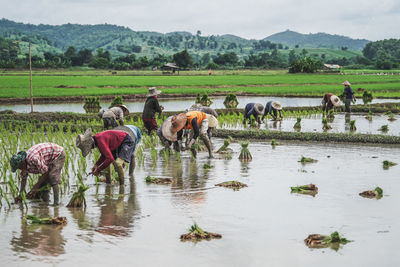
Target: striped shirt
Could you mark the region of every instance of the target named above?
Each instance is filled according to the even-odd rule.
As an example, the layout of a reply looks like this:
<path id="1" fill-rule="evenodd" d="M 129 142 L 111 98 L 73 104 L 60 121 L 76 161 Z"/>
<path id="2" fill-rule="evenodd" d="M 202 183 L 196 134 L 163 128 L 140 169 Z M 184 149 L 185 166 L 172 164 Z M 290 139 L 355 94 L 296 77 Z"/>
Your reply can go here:
<path id="1" fill-rule="evenodd" d="M 31 147 L 27 152 L 26 162 L 27 164 L 27 169 L 28 173 L 39 174 L 43 174 L 49 171 L 49 166 L 54 160 L 58 158 L 64 149 L 60 146 L 56 144 L 52 143 L 41 143 Z"/>

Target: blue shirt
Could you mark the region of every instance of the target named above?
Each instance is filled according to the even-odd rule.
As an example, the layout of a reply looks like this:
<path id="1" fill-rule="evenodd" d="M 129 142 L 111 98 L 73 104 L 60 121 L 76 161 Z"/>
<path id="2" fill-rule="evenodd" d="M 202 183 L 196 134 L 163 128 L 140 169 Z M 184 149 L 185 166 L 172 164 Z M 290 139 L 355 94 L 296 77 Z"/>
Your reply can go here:
<path id="1" fill-rule="evenodd" d="M 255 103 L 248 103 L 245 107 L 245 119 L 250 119 L 251 115 L 252 115 L 256 118 L 257 118 L 257 114 L 258 115 L 254 107 L 255 105 Z"/>
<path id="2" fill-rule="evenodd" d="M 344 90 L 344 93 L 346 97 L 346 99 L 353 99 L 353 98 L 354 93 L 350 86 L 346 86 Z"/>
<path id="3" fill-rule="evenodd" d="M 141 141 L 142 135 L 141 130 L 137 127 L 133 125 L 124 125 L 129 128 L 130 128 L 135 136 L 135 146 L 134 151 L 135 151 L 137 144 Z"/>
<path id="4" fill-rule="evenodd" d="M 272 102 L 274 101 L 271 101 L 267 102 L 267 103 L 265 107 L 264 116 L 266 116 L 268 114 L 272 114 L 272 111 L 276 111 L 275 110 L 272 106 Z"/>

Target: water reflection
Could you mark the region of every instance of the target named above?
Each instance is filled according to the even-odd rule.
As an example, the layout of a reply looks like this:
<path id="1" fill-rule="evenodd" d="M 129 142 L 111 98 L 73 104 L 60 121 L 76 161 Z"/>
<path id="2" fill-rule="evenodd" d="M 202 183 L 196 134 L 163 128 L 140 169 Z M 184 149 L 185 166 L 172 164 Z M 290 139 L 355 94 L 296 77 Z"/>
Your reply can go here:
<path id="1" fill-rule="evenodd" d="M 118 236 L 129 236 L 133 229 L 135 219 L 139 213 L 139 206 L 136 195 L 135 184 L 132 178 L 129 184 L 130 190 L 127 201 L 125 201 L 125 186 L 119 186 L 118 193 L 114 194 L 115 187 L 111 185 L 106 185 L 104 195 L 98 201 L 100 208 L 100 215 L 98 227 L 96 229 L 97 232 L 107 235 Z"/>
<path id="2" fill-rule="evenodd" d="M 21 232 L 19 237 L 14 236 L 10 242 L 13 251 L 17 252 L 19 254 L 26 253 L 43 256 L 58 256 L 65 253 L 65 248 L 66 241 L 62 235 L 63 225 L 29 225 L 25 219 L 26 214 L 22 213 L 21 224 Z M 50 207 L 42 205 L 44 206 L 32 207 L 30 213 L 34 214 L 38 217 L 42 218 L 47 217 L 59 217 L 59 211 L 58 207 L 54 207 L 53 215 L 50 215 Z"/>

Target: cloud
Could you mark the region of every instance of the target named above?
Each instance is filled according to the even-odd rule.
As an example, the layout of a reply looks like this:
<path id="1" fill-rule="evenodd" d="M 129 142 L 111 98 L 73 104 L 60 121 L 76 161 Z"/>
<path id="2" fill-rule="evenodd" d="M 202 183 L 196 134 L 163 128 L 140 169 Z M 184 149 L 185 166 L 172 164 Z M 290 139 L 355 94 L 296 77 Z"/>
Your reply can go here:
<path id="1" fill-rule="evenodd" d="M 0 16 L 12 20 L 25 23 L 57 25 L 67 23 L 92 24 L 106 23 L 129 27 L 134 30 L 155 31 L 164 33 L 174 31 L 188 31 L 194 33 L 198 30 L 202 31 L 203 35 L 220 34 L 233 34 L 246 38 L 260 39 L 272 34 L 289 29 L 305 33 L 326 32 L 332 34 L 345 35 L 354 38 L 364 38 L 373 40 L 398 37 L 398 31 L 396 25 L 400 24 L 400 4 L 395 0 L 338 0 L 334 1 L 320 0 L 283 0 L 279 1 L 263 0 L 248 0 L 240 2 L 228 0 L 176 0 L 172 1 L 158 0 L 149 1 L 139 0 L 28 0 L 11 1 L 0 0 L 1 9 Z"/>

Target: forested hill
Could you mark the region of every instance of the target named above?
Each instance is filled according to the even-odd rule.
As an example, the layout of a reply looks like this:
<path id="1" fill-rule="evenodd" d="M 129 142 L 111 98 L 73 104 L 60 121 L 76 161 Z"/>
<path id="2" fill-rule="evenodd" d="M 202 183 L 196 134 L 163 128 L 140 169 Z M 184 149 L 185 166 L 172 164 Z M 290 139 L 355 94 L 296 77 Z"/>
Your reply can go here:
<path id="1" fill-rule="evenodd" d="M 346 48 L 350 50 L 362 50 L 369 41 L 365 39 L 351 39 L 351 38 L 339 35 L 333 35 L 324 33 L 308 34 L 303 34 L 288 30 L 283 32 L 274 34 L 264 39 L 273 42 L 277 43 L 281 43 L 290 47 L 290 48 L 294 48 L 297 44 L 299 47 L 310 48 L 326 48 L 337 49 Z"/>

